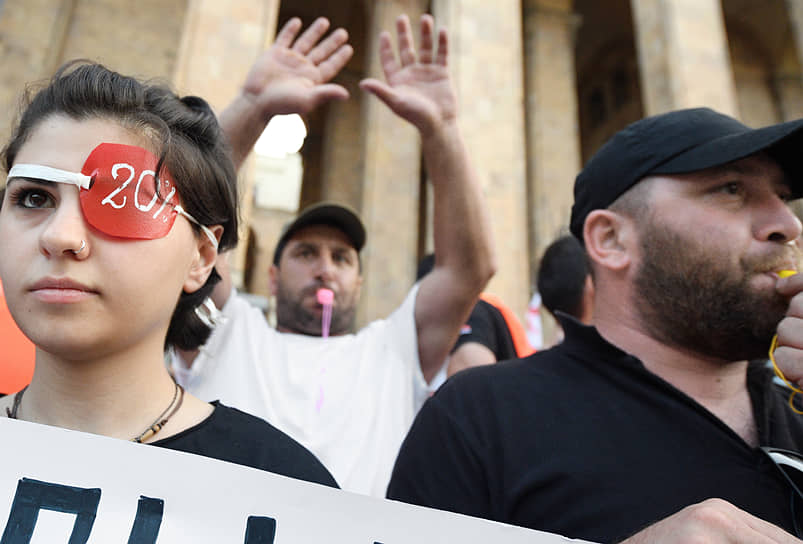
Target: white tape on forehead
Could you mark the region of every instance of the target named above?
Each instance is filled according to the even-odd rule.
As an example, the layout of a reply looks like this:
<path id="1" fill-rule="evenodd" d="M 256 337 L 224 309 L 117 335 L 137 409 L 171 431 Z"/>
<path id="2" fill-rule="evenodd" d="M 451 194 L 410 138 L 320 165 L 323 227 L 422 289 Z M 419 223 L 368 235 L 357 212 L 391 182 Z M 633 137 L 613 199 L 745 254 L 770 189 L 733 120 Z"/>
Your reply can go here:
<path id="1" fill-rule="evenodd" d="M 7 183 L 14 178 L 26 178 L 61 183 L 73 184 L 80 188 L 89 190 L 91 182 L 91 177 L 83 174 L 34 164 L 15 164 L 8 173 Z"/>

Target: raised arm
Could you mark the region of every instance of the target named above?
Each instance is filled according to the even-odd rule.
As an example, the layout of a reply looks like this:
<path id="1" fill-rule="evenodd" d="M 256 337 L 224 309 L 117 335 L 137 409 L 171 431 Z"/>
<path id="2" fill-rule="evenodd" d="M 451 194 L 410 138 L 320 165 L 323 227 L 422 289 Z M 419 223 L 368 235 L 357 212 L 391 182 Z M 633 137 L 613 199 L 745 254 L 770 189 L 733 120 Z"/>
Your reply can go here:
<path id="1" fill-rule="evenodd" d="M 380 36 L 379 52 L 386 83 L 372 78 L 361 82 L 361 88 L 374 94 L 399 116 L 413 124 L 420 133 L 425 164 L 434 192 L 434 237 L 436 261 L 433 271 L 422 280 L 416 302 L 415 314 L 418 336 L 418 352 L 423 373 L 427 381 L 434 376 L 456 340 L 460 327 L 468 315 L 479 294 L 495 271 L 495 260 L 488 216 L 481 188 L 458 127 L 457 102 L 447 68 L 448 48 L 447 31 L 440 29 L 436 38 L 432 16 L 424 15 L 421 19 L 421 50 L 416 54 L 409 19 L 405 16 L 398 17 L 397 26 L 399 60 L 395 55 L 390 34 L 384 31 Z"/>
<path id="2" fill-rule="evenodd" d="M 238 169 L 272 117 L 279 114 L 306 114 L 328 100 L 348 98 L 349 94 L 344 87 L 328 82 L 338 74 L 352 56 L 354 50 L 346 42 L 349 34 L 341 27 L 321 41 L 330 24 L 326 18 L 318 18 L 298 37 L 302 22 L 297 18 L 292 18 L 280 30 L 273 44 L 254 63 L 239 94 L 220 115 L 220 122 L 230 141 L 235 165 Z"/>

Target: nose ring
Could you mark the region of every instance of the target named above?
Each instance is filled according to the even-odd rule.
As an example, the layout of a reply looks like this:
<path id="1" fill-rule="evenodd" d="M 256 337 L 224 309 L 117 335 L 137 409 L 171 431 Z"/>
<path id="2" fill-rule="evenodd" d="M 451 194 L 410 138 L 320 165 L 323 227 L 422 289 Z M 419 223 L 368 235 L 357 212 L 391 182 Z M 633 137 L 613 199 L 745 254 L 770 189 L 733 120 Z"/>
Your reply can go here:
<path id="1" fill-rule="evenodd" d="M 75 249 L 69 250 L 75 254 L 76 255 L 80 254 L 86 247 L 86 243 L 85 240 L 82 239 L 80 248 L 76 250 Z"/>

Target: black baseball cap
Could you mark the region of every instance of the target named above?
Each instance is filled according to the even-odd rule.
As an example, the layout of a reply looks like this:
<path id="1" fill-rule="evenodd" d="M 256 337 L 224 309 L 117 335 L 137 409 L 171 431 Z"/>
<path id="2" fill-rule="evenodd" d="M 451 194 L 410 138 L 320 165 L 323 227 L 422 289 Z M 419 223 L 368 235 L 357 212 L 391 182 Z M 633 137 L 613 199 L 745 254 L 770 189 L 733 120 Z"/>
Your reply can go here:
<path id="1" fill-rule="evenodd" d="M 695 108 L 674 111 L 642 119 L 631 124 L 609 139 L 589 161 L 576 178 L 574 188 L 574 202 L 571 213 L 570 230 L 581 242 L 584 222 L 590 211 L 606 208 L 631 187 L 647 175 L 688 173 L 722 165 L 765 151 L 778 162 L 788 178 L 794 198 L 803 197 L 803 119 L 753 129 L 733 118 L 707 108 Z"/>
<path id="2" fill-rule="evenodd" d="M 278 266 L 283 249 L 294 233 L 305 227 L 312 225 L 329 225 L 342 231 L 347 237 L 356 251 L 359 252 L 365 244 L 366 238 L 366 231 L 357 213 L 347 206 L 330 202 L 321 202 L 309 206 L 302 210 L 293 221 L 285 226 L 275 248 L 273 260 L 273 264 Z"/>

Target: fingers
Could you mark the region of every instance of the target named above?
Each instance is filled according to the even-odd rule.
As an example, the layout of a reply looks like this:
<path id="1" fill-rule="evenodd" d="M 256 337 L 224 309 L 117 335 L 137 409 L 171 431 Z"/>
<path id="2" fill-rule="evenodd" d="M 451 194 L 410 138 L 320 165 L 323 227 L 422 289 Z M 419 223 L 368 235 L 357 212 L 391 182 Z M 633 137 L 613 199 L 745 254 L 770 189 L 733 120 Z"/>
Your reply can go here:
<path id="1" fill-rule="evenodd" d="M 774 358 L 778 368 L 787 380 L 794 384 L 799 388 L 803 380 L 803 343 L 800 339 L 803 332 L 803 323 L 800 319 L 786 318 L 778 325 L 778 341 L 777 346 L 773 353 Z"/>
<path id="2" fill-rule="evenodd" d="M 778 340 L 778 350 L 786 347 L 799 350 L 803 350 L 803 320 L 797 318 L 787 317 L 782 319 L 777 328 Z"/>
<path id="3" fill-rule="evenodd" d="M 786 296 L 791 296 L 795 295 L 803 290 L 803 274 L 795 274 L 784 278 L 780 278 L 777 283 L 776 288 L 779 293 Z"/>
<path id="4" fill-rule="evenodd" d="M 415 48 L 414 48 L 412 32 L 409 19 L 406 15 L 402 15 L 397 18 L 396 25 L 398 40 L 399 54 L 402 67 L 405 67 L 415 63 L 416 59 Z"/>
<path id="5" fill-rule="evenodd" d="M 303 55 L 307 55 L 312 50 L 315 45 L 326 32 L 330 25 L 328 19 L 319 16 L 295 42 L 292 47 L 293 50 Z"/>
<path id="6" fill-rule="evenodd" d="M 778 341 L 778 345 L 792 347 L 798 349 L 803 349 L 803 293 L 795 296 L 791 299 L 785 316 L 779 323 L 777 327 Z"/>
<path id="7" fill-rule="evenodd" d="M 430 64 L 434 61 L 441 66 L 447 66 L 448 52 L 448 35 L 445 29 L 439 29 L 437 39 L 437 56 L 435 49 L 435 26 L 433 16 L 425 14 L 421 16 L 420 26 L 421 38 L 421 47 L 417 56 L 416 53 L 409 19 L 405 14 L 397 17 L 396 26 L 401 67 L 405 67 L 413 64 L 417 61 L 423 64 Z M 388 49 L 392 54 L 392 47 L 388 41 Z M 382 44 L 380 44 L 380 55 L 382 55 Z"/>
<path id="8" fill-rule="evenodd" d="M 745 517 L 743 521 L 749 529 L 755 532 L 756 538 L 755 542 L 763 542 L 762 538 L 771 543 L 792 544 L 799 544 L 801 541 L 779 527 L 747 513 L 743 513 Z M 748 540 L 750 543 L 754 540 Z"/>
<path id="9" fill-rule="evenodd" d="M 396 60 L 391 41 L 391 37 L 389 33 L 384 30 L 379 37 L 379 49 L 380 63 L 384 72 L 386 79 L 390 79 L 391 75 L 400 70 L 400 66 Z"/>
<path id="10" fill-rule="evenodd" d="M 335 77 L 348 62 L 353 54 L 353 49 L 350 45 L 345 44 L 318 65 L 321 81 L 328 81 Z"/>
<path id="11" fill-rule="evenodd" d="M 436 64 L 446 67 L 448 64 L 448 34 L 445 28 L 440 28 L 438 35 L 438 51 L 436 60 Z"/>
<path id="12" fill-rule="evenodd" d="M 777 327 L 777 347 L 773 353 L 778 369 L 782 372 L 785 378 L 799 387 L 803 384 L 803 293 L 799 293 L 791 298 L 785 317 L 779 323 Z M 780 280 L 778 291 L 784 294 L 780 286 L 785 282 L 797 282 L 802 278 L 796 276 Z M 798 287 L 786 285 L 789 287 L 789 295 L 798 291 Z"/>
<path id="13" fill-rule="evenodd" d="M 308 56 L 309 60 L 318 65 L 329 57 L 343 45 L 348 41 L 348 34 L 346 30 L 342 28 L 338 28 L 325 39 L 311 50 Z"/>
<path id="14" fill-rule="evenodd" d="M 424 14 L 421 18 L 421 37 L 419 59 L 421 63 L 431 63 L 434 55 L 434 42 L 433 37 L 434 21 L 431 15 Z"/>
<path id="15" fill-rule="evenodd" d="M 301 21 L 298 17 L 293 17 L 284 25 L 277 35 L 274 41 L 274 44 L 282 47 L 289 48 L 299 31 L 302 25 Z"/>
<path id="16" fill-rule="evenodd" d="M 333 100 L 345 100 L 349 98 L 349 93 L 343 86 L 335 84 L 318 85 L 314 90 L 311 99 L 312 101 L 311 108 L 315 108 L 324 103 Z"/>
<path id="17" fill-rule="evenodd" d="M 359 85 L 362 90 L 372 93 L 386 104 L 393 109 L 398 99 L 397 93 L 391 87 L 376 79 L 371 78 L 361 81 Z"/>
<path id="18" fill-rule="evenodd" d="M 782 529 L 758 518 L 720 499 L 709 499 L 700 503 L 689 506 L 667 518 L 658 522 L 627 539 L 621 544 L 667 544 L 695 542 L 770 544 L 800 544 L 800 541 Z"/>

